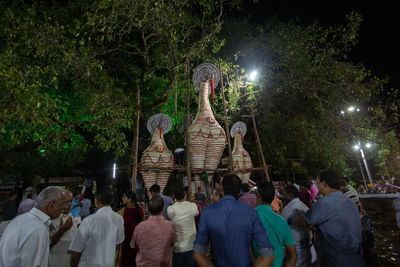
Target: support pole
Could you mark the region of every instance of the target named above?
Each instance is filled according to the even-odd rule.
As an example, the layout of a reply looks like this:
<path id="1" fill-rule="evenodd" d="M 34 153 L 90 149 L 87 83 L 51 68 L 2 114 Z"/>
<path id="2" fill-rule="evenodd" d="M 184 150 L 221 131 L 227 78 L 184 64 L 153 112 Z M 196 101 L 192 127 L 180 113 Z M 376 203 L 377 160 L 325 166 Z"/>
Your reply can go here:
<path id="1" fill-rule="evenodd" d="M 364 153 L 361 147 L 360 146 L 360 151 L 365 167 L 367 175 L 369 179 L 370 184 L 372 184 L 372 180 L 371 176 L 367 163 L 367 161 L 366 161 Z"/>
<path id="2" fill-rule="evenodd" d="M 367 186 L 365 175 L 362 167 L 360 159 L 358 153 L 356 154 L 358 162 L 362 176 L 365 187 L 366 191 L 368 187 Z"/>
<path id="3" fill-rule="evenodd" d="M 265 158 L 264 157 L 260 140 L 258 133 L 257 127 L 256 124 L 254 111 L 252 108 L 251 113 L 252 119 L 254 131 L 255 131 L 257 146 L 260 157 L 262 162 L 262 166 L 265 174 L 266 176 L 267 181 L 270 181 L 270 178 L 268 172 L 268 167 L 265 162 Z"/>
<path id="4" fill-rule="evenodd" d="M 132 191 L 136 193 L 136 186 L 138 161 L 138 153 L 139 133 L 140 113 L 140 107 L 141 103 L 140 98 L 140 86 L 138 80 L 137 83 L 137 106 L 136 123 L 136 127 L 135 131 L 134 142 L 132 143 L 132 147 L 134 150 L 133 162 L 132 177 Z"/>
<path id="5" fill-rule="evenodd" d="M 229 157 L 228 160 L 228 172 L 230 173 L 233 171 L 232 166 L 232 156 L 231 141 L 229 131 L 229 127 L 227 111 L 225 95 L 224 90 L 224 86 L 222 73 L 221 68 L 221 60 L 219 60 L 219 69 L 220 75 L 221 89 L 223 104 L 224 109 L 225 129 L 228 146 Z"/>
<path id="6" fill-rule="evenodd" d="M 186 83 L 187 89 L 187 93 L 186 106 L 187 112 L 185 128 L 185 144 L 186 164 L 186 171 L 188 182 L 188 189 L 189 195 L 191 192 L 191 183 L 192 185 L 191 176 L 191 158 L 189 146 L 189 129 L 191 121 L 190 120 L 190 77 L 189 72 L 190 74 L 189 65 L 189 58 L 186 54 L 186 67 L 187 79 Z"/>

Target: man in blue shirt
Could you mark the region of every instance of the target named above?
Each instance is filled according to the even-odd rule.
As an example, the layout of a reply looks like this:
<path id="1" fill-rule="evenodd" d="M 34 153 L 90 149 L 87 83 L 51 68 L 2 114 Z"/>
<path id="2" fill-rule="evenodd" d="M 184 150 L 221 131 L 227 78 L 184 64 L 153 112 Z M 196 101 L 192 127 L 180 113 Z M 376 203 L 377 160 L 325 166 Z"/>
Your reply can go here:
<path id="1" fill-rule="evenodd" d="M 78 198 L 79 198 L 79 194 L 75 192 L 74 191 L 74 195 L 70 209 L 70 212 L 73 217 L 79 217 L 80 213 L 81 206 L 82 206 Z"/>
<path id="2" fill-rule="evenodd" d="M 357 207 L 351 200 L 344 196 L 340 189 L 339 180 L 335 172 L 327 170 L 323 170 L 318 175 L 316 180 L 318 189 L 324 197 L 318 200 L 299 220 L 299 224 L 306 227 L 313 226 L 317 228 L 316 243 L 317 253 L 322 267 L 334 267 L 338 266 L 345 267 L 360 267 L 365 266 L 362 255 L 362 230 L 360 218 Z"/>
<path id="3" fill-rule="evenodd" d="M 240 195 L 241 183 L 240 178 L 233 174 L 226 174 L 220 186 L 224 197 L 218 202 L 205 208 L 202 212 L 194 245 L 194 258 L 200 267 L 205 266 L 214 266 L 212 262 L 206 257 L 209 241 L 211 242 L 213 257 L 216 266 L 221 267 L 249 267 L 251 264 L 251 257 L 249 249 L 251 244 L 251 240 L 254 239 L 260 254 L 253 266 L 271 266 L 274 259 L 273 248 L 269 241 L 269 239 L 260 219 L 255 210 L 246 204 L 240 202 L 236 199 Z"/>
<path id="4" fill-rule="evenodd" d="M 159 196 L 163 199 L 164 203 L 164 209 L 162 215 L 166 220 L 170 220 L 167 213 L 167 210 L 169 206 L 174 204 L 174 201 L 169 197 L 162 194 L 161 194 L 160 190 L 160 186 L 157 184 L 153 184 L 150 188 L 149 190 L 152 196 L 152 197 Z"/>

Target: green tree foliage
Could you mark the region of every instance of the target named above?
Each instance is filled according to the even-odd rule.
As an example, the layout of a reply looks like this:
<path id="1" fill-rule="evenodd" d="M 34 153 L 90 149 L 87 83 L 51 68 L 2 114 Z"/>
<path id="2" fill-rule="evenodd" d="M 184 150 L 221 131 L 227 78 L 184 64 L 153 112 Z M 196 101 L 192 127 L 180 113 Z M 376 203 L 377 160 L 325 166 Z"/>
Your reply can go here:
<path id="1" fill-rule="evenodd" d="M 137 100 L 136 91 L 139 86 L 142 92 L 142 124 L 154 113 L 163 112 L 171 116 L 178 127 L 185 112 L 186 84 L 185 61 L 188 56 L 191 63 L 190 70 L 205 54 L 205 49 L 215 41 L 214 35 L 221 29 L 224 9 L 226 1 L 130 1 L 124 0 L 108 1 L 88 1 L 50 1 L 3 1 L 1 5 L 0 34 L 0 85 L 1 89 L 0 134 L 0 147 L 3 159 L 25 157 L 19 152 L 27 150 L 32 158 L 40 155 L 48 162 L 58 159 L 67 167 L 81 161 L 87 148 L 99 148 L 106 152 L 111 152 L 116 158 L 129 155 Z M 238 8 L 240 1 L 230 1 L 230 7 Z M 72 148 L 80 152 L 73 158 L 69 152 Z M 145 128 L 141 126 L 141 136 L 149 136 Z M 21 168 L 30 168 L 29 164 L 19 163 Z M 4 169 L 13 167 L 3 161 Z M 142 147 L 147 142 L 141 142 Z"/>
<path id="2" fill-rule="evenodd" d="M 386 131 L 381 128 L 382 124 L 387 121 L 384 107 L 379 103 L 378 98 L 382 91 L 386 80 L 379 79 L 361 65 L 348 60 L 349 53 L 357 43 L 357 34 L 363 18 L 354 13 L 347 16 L 347 24 L 329 28 L 323 28 L 316 23 L 302 27 L 296 20 L 283 23 L 272 20 L 261 26 L 253 25 L 246 21 L 231 21 L 225 29 L 223 37 L 228 40 L 225 52 L 228 56 L 231 50 L 238 51 L 228 59 L 249 70 L 256 68 L 259 74 L 257 85 L 246 83 L 248 79 L 242 71 L 236 69 L 228 85 L 228 98 L 244 107 L 251 105 L 256 109 L 258 127 L 266 160 L 271 164 L 272 177 L 283 178 L 294 175 L 301 179 L 313 178 L 321 168 L 331 168 L 343 175 L 352 175 L 355 169 L 349 166 L 350 160 L 356 158 L 351 146 L 358 140 L 371 140 L 371 133 L 376 136 L 372 141 L 383 142 L 382 136 Z M 363 115 L 350 117 L 346 109 L 346 115 L 342 116 L 340 112 L 351 105 L 358 105 Z M 256 147 L 249 144 L 253 157 L 257 158 Z M 240 120 L 237 114 L 232 107 L 230 114 Z M 240 115 L 250 114 L 249 110 L 241 109 Z M 250 119 L 247 125 L 252 125 Z M 376 174 L 383 171 L 379 169 Z"/>
<path id="3" fill-rule="evenodd" d="M 227 20 L 226 10 L 239 10 L 241 1 L 181 0 L 162 1 L 156 0 L 132 1 L 124 0 L 18 1 L 0 2 L 0 130 L 1 174 L 23 176 L 27 178 L 59 169 L 67 169 L 84 160 L 88 149 L 94 151 L 101 150 L 127 162 L 131 159 L 131 145 L 137 106 L 136 89 L 141 89 L 140 150 L 144 149 L 149 142 L 150 135 L 144 126 L 152 114 L 163 112 L 174 120 L 173 133 L 166 135 L 167 145 L 183 146 L 183 135 L 176 131 L 186 113 L 186 81 L 192 74 L 185 71 L 188 58 L 191 71 L 201 62 L 208 61 L 219 65 L 218 57 L 222 58 L 221 66 L 224 75 L 230 125 L 239 120 L 247 121 L 249 132 L 245 145 L 259 166 L 251 122 L 248 118 L 251 108 L 256 110 L 258 128 L 267 161 L 272 165 L 272 176 L 279 178 L 292 173 L 303 176 L 314 175 L 320 169 L 329 167 L 347 175 L 355 170 L 350 161 L 355 156 L 350 147 L 357 140 L 372 140 L 378 149 L 375 159 L 378 174 L 393 172 L 398 151 L 396 134 L 392 130 L 397 121 L 398 92 L 393 88 L 387 97 L 389 105 L 377 100 L 382 94 L 386 80 L 379 79 L 361 65 L 350 62 L 347 57 L 356 44 L 358 31 L 362 21 L 358 14 L 350 14 L 346 25 L 328 28 L 324 28 L 317 24 L 302 26 L 296 21 L 284 23 L 272 19 L 264 25 L 253 25 L 247 21 Z M 365 116 L 341 116 L 339 111 L 351 104 L 359 104 Z M 254 63 L 260 74 L 257 83 L 248 83 L 243 68 L 249 69 Z M 219 122 L 223 122 L 222 98 L 218 93 L 212 107 Z M 197 110 L 197 95 L 191 86 L 191 114 Z"/>

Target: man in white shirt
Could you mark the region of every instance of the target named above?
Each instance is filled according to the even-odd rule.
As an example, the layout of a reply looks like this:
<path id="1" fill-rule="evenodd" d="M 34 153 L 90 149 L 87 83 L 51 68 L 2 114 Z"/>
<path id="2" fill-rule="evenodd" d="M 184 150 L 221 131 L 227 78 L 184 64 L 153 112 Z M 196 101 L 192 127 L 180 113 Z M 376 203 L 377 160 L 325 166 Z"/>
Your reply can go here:
<path id="1" fill-rule="evenodd" d="M 310 209 L 299 199 L 299 192 L 294 185 L 289 185 L 284 188 L 283 200 L 286 204 L 282 211 L 281 216 L 286 219 L 291 229 L 294 240 L 296 244 L 296 250 L 297 254 L 296 267 L 304 267 L 315 266 L 316 262 L 316 252 L 314 247 L 312 243 L 312 234 L 310 229 L 305 228 L 301 227 L 298 223 L 299 217 Z"/>
<path id="2" fill-rule="evenodd" d="M 173 248 L 173 262 L 172 266 L 177 267 L 189 267 L 196 266 L 195 262 L 193 259 L 193 246 L 196 235 L 196 229 L 195 222 L 194 218 L 199 214 L 198 209 L 196 204 L 186 201 L 186 197 L 185 190 L 182 186 L 178 186 L 174 191 L 176 203 L 168 207 L 167 214 L 168 212 L 168 216 L 174 224 L 176 230 L 177 236 L 177 241 Z"/>
<path id="3" fill-rule="evenodd" d="M 71 266 L 74 267 L 113 267 L 115 258 L 116 246 L 122 243 L 124 239 L 124 221 L 122 217 L 111 209 L 111 206 L 113 197 L 112 192 L 109 188 L 106 188 L 96 192 L 95 199 L 95 204 L 97 212 L 85 218 L 80 225 L 76 234 L 69 248 L 71 255 Z"/>
<path id="4" fill-rule="evenodd" d="M 67 192 L 62 188 L 53 186 L 49 186 L 40 193 L 37 198 L 37 205 L 28 212 L 18 216 L 10 222 L 5 231 L 0 242 L 0 261 L 2 266 L 11 267 L 23 267 L 27 266 L 42 267 L 47 267 L 49 262 L 49 251 L 50 245 L 49 230 L 50 220 L 59 216 L 62 210 L 70 207 L 71 201 L 67 196 Z"/>
<path id="5" fill-rule="evenodd" d="M 70 267 L 70 256 L 68 253 L 68 249 L 74 237 L 79 225 L 81 221 L 79 216 L 77 217 L 73 217 L 70 212 L 70 208 L 66 208 L 68 209 L 63 210 L 61 214 L 58 218 L 51 220 L 50 231 L 51 240 L 50 253 L 50 267 Z M 72 202 L 73 195 L 70 191 L 68 196 Z"/>

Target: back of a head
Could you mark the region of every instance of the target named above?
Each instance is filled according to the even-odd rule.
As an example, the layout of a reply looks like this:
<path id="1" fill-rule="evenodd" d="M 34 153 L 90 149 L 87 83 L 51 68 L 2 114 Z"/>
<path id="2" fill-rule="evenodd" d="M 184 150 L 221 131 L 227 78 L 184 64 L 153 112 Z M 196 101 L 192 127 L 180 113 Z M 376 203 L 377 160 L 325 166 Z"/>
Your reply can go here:
<path id="1" fill-rule="evenodd" d="M 285 190 L 286 194 L 291 194 L 294 198 L 298 198 L 299 196 L 299 192 L 295 186 L 293 185 L 290 185 L 286 186 L 284 190 Z"/>
<path id="2" fill-rule="evenodd" d="M 346 185 L 349 184 L 350 180 L 348 177 L 344 176 L 339 179 L 344 181 Z"/>
<path id="3" fill-rule="evenodd" d="M 182 186 L 178 186 L 176 187 L 175 187 L 174 191 L 174 195 L 176 200 L 183 200 L 185 196 L 185 188 Z"/>
<path id="4" fill-rule="evenodd" d="M 305 187 L 303 188 L 308 188 L 307 183 L 308 182 L 303 181 L 301 183 L 300 181 L 300 186 Z"/>
<path id="5" fill-rule="evenodd" d="M 100 203 L 107 206 L 111 205 L 113 200 L 113 194 L 111 189 L 109 188 L 103 188 L 99 190 L 98 189 L 95 195 L 95 199 Z"/>
<path id="6" fill-rule="evenodd" d="M 344 180 L 339 180 L 339 184 L 340 188 L 346 188 L 346 184 Z"/>
<path id="7" fill-rule="evenodd" d="M 334 171 L 328 170 L 323 170 L 319 172 L 318 177 L 320 181 L 320 182 L 325 181 L 325 182 L 330 188 L 339 190 L 340 188 L 340 186 L 338 177 Z"/>
<path id="8" fill-rule="evenodd" d="M 292 178 L 287 178 L 284 180 L 285 184 L 290 185 L 294 183 Z"/>
<path id="9" fill-rule="evenodd" d="M 44 208 L 52 201 L 56 201 L 63 196 L 66 192 L 65 190 L 60 187 L 56 186 L 48 186 L 40 192 L 36 199 L 37 204 L 36 205 L 37 207 Z"/>
<path id="10" fill-rule="evenodd" d="M 132 201 L 134 203 L 138 202 L 137 201 L 137 198 L 136 193 L 132 191 L 129 191 L 125 193 L 126 197 Z"/>
<path id="11" fill-rule="evenodd" d="M 234 198 L 238 197 L 239 194 L 241 189 L 241 184 L 242 184 L 240 179 L 237 175 L 229 173 L 230 174 L 226 174 L 223 176 L 222 185 L 224 193 L 224 195 L 230 195 L 236 197 Z"/>
<path id="12" fill-rule="evenodd" d="M 242 187 L 241 187 L 243 192 L 246 193 L 250 191 L 250 185 L 247 183 L 242 183 Z"/>
<path id="13" fill-rule="evenodd" d="M 148 209 L 151 215 L 160 215 L 162 212 L 164 207 L 164 203 L 163 199 L 159 196 L 155 196 L 150 200 L 148 205 Z"/>
<path id="14" fill-rule="evenodd" d="M 150 190 L 149 188 L 150 193 L 160 193 L 161 188 L 160 187 L 158 184 L 153 184 L 150 188 Z"/>
<path id="15" fill-rule="evenodd" d="M 262 182 L 257 186 L 258 190 L 258 194 L 259 194 L 263 203 L 270 204 L 274 200 L 275 194 L 275 189 L 272 183 L 270 182 Z"/>

